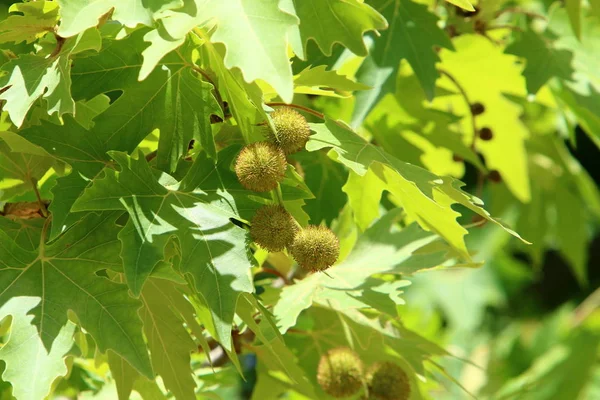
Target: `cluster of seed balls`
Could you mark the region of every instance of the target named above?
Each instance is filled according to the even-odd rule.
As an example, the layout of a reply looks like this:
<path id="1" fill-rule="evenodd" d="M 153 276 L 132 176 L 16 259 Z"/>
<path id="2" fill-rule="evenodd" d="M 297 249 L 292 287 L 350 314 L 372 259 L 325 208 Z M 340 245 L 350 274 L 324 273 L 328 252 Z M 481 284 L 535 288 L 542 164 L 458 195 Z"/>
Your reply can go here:
<path id="1" fill-rule="evenodd" d="M 362 361 L 354 351 L 346 347 L 341 347 L 330 350 L 321 356 L 317 371 L 317 380 L 322 389 L 332 397 L 341 398 L 353 396 L 366 384 L 368 392 L 368 399 L 377 400 L 407 400 L 410 396 L 411 387 L 408 377 L 402 368 L 391 362 L 375 362 L 365 373 Z"/>
<path id="2" fill-rule="evenodd" d="M 287 165 L 286 155 L 294 153 L 303 149 L 310 136 L 310 128 L 305 118 L 292 108 L 283 107 L 270 114 L 276 131 L 266 128 L 265 133 L 267 141 L 258 142 L 245 146 L 238 156 L 235 165 L 235 171 L 239 181 L 247 189 L 257 192 L 265 192 L 276 190 L 279 184 L 284 178 Z M 291 215 L 280 205 L 268 205 L 259 209 L 252 220 L 250 234 L 253 242 L 272 253 L 288 249 L 300 267 L 312 271 L 321 271 L 327 269 L 336 262 L 339 255 L 339 240 L 331 230 L 323 226 L 311 226 L 301 229 Z"/>

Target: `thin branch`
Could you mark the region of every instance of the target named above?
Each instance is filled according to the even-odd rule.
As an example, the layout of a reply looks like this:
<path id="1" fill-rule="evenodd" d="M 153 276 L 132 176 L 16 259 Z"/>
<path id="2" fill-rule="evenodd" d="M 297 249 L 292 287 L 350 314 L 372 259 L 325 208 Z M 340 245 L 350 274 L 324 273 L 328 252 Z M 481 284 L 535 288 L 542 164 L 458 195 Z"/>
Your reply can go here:
<path id="1" fill-rule="evenodd" d="M 56 39 L 56 46 L 52 53 L 50 54 L 50 58 L 52 58 L 58 55 L 61 51 L 66 41 L 66 38 L 64 38 L 55 33 L 54 34 L 54 35 Z"/>
<path id="2" fill-rule="evenodd" d="M 600 307 L 600 287 L 590 294 L 573 312 L 572 317 L 572 326 L 577 327 L 596 310 Z"/>
<path id="3" fill-rule="evenodd" d="M 156 158 L 157 154 L 157 150 L 155 150 L 149 153 L 145 156 L 146 161 L 149 162 Z"/>
<path id="4" fill-rule="evenodd" d="M 456 78 L 446 71 L 444 70 L 439 70 L 440 73 L 450 79 L 459 91 L 467 104 L 471 117 L 471 124 L 473 132 L 473 138 L 470 147 L 473 152 L 477 155 L 476 150 L 476 144 L 478 136 L 478 131 L 476 121 L 476 116 L 472 107 L 472 104 L 464 88 L 456 79 Z M 481 198 L 482 194 L 485 177 L 482 171 L 478 169 L 477 183 L 476 190 L 476 196 Z"/>
<path id="5" fill-rule="evenodd" d="M 214 81 L 206 71 L 199 67 L 194 64 L 187 62 L 181 53 L 176 48 L 176 52 L 183 62 L 187 66 L 191 68 L 198 73 L 207 81 L 213 86 L 216 99 L 220 106 L 225 117 L 225 106 L 224 101 L 215 81 Z"/>
<path id="6" fill-rule="evenodd" d="M 289 279 L 283 274 L 281 272 L 274 268 L 264 267 L 263 265 L 262 270 L 264 272 L 269 273 L 277 276 L 283 280 L 285 284 L 286 285 L 290 285 L 291 283 Z"/>
<path id="7" fill-rule="evenodd" d="M 325 120 L 325 116 L 324 114 L 310 108 L 304 106 L 293 104 L 289 104 L 281 102 L 273 102 L 271 103 L 267 103 L 267 105 L 271 107 L 284 106 L 301 110 L 305 112 L 315 116 L 321 119 Z"/>
<path id="8" fill-rule="evenodd" d="M 38 204 L 40 208 L 40 210 L 44 218 L 48 218 L 48 212 L 46 208 L 45 204 L 42 199 L 38 188 L 37 181 L 34 177 L 30 178 L 30 182 L 32 186 L 37 199 Z"/>
<path id="9" fill-rule="evenodd" d="M 471 108 L 472 104 L 465 90 L 461 84 L 456 80 L 453 75 L 444 70 L 439 69 L 439 74 L 446 76 L 455 86 L 459 91 L 466 103 L 470 113 L 471 117 L 471 122 L 473 133 L 473 139 L 470 146 L 473 151 L 475 151 L 476 139 L 478 135 L 476 124 L 476 116 Z"/>

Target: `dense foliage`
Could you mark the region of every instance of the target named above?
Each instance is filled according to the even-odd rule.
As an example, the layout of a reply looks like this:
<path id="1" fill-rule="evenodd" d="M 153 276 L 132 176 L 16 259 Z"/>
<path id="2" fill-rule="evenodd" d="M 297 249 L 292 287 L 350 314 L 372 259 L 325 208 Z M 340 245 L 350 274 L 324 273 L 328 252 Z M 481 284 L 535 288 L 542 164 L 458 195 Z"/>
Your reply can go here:
<path id="1" fill-rule="evenodd" d="M 581 152 L 587 150 L 597 164 L 600 130 L 600 9 L 599 1 L 503 0 L 314 0 L 34 0 L 0 5 L 0 399 L 36 400 L 48 397 L 127 399 L 193 398 L 320 399 L 335 397 L 382 399 L 592 399 L 600 397 L 600 294 L 588 252 L 600 219 L 600 192 Z M 565 271 L 555 286 L 544 286 L 552 259 Z"/>

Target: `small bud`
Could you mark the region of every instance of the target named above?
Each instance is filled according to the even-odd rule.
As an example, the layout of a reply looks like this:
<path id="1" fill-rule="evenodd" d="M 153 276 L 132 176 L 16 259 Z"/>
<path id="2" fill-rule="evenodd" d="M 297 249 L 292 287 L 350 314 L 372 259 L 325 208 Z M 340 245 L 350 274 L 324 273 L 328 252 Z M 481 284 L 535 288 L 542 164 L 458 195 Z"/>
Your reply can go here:
<path id="1" fill-rule="evenodd" d="M 271 115 L 275 129 L 275 133 L 268 127 L 266 133 L 268 140 L 274 143 L 279 147 L 287 154 L 291 154 L 303 149 L 309 139 L 310 133 L 310 128 L 305 117 L 295 110 L 288 107 L 283 107 L 274 111 Z"/>
<path id="2" fill-rule="evenodd" d="M 312 271 L 321 271 L 327 269 L 336 262 L 340 252 L 339 241 L 335 234 L 329 228 L 322 226 L 310 226 L 298 232 L 293 242 L 290 250 L 292 255 L 298 264 L 304 269 Z"/>
<path id="3" fill-rule="evenodd" d="M 297 232 L 298 228 L 293 218 L 282 206 L 276 205 L 269 205 L 259 209 L 252 220 L 252 225 L 250 231 L 250 235 L 253 241 L 261 247 L 271 252 L 276 252 L 281 251 L 292 243 Z"/>
<path id="4" fill-rule="evenodd" d="M 362 386 L 363 372 L 363 365 L 358 355 L 349 348 L 341 347 L 332 349 L 320 357 L 317 372 L 317 380 L 322 389 L 331 396 L 337 398 L 349 397 L 357 393 Z"/>
<path id="5" fill-rule="evenodd" d="M 476 103 L 471 104 L 470 109 L 471 109 L 471 113 L 475 116 L 483 114 L 485 112 L 485 108 L 483 104 L 479 102 L 474 102 Z"/>
<path id="6" fill-rule="evenodd" d="M 461 162 L 465 160 L 460 156 L 456 154 L 453 154 L 453 161 L 457 162 Z"/>
<path id="7" fill-rule="evenodd" d="M 405 400 L 409 399 L 411 390 L 410 382 L 407 375 L 401 367 L 391 362 L 379 362 L 372 365 L 367 371 L 366 378 L 369 395 L 369 399 L 384 400 Z"/>
<path id="8" fill-rule="evenodd" d="M 492 139 L 493 137 L 493 132 L 490 128 L 486 127 L 479 129 L 479 136 L 481 140 L 488 141 Z"/>
<path id="9" fill-rule="evenodd" d="M 257 142 L 244 147 L 238 156 L 235 165 L 235 171 L 239 181 L 247 189 L 258 192 L 265 192 L 276 188 L 278 183 L 283 180 L 287 166 L 285 155 L 282 151 L 272 144 L 265 142 Z"/>
<path id="10" fill-rule="evenodd" d="M 488 175 L 487 178 L 491 181 L 495 183 L 498 183 L 502 181 L 502 178 L 500 174 L 497 170 L 491 170 Z"/>

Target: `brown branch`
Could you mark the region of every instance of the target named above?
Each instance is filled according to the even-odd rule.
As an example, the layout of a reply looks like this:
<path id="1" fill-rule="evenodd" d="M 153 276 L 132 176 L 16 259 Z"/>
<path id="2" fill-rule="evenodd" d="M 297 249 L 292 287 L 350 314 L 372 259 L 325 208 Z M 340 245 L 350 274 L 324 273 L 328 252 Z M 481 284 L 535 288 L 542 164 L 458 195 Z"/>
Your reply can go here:
<path id="1" fill-rule="evenodd" d="M 40 211 L 43 217 L 46 218 L 48 217 L 48 212 L 44 202 L 43 201 L 40 194 L 37 183 L 37 179 L 33 178 L 30 178 L 30 182 L 32 186 L 37 199 L 38 204 L 40 208 Z"/>
<path id="2" fill-rule="evenodd" d="M 157 154 L 157 150 L 155 150 L 149 153 L 145 156 L 146 161 L 149 162 L 156 158 Z"/>
<path id="3" fill-rule="evenodd" d="M 283 274 L 281 272 L 274 268 L 264 267 L 263 265 L 262 270 L 264 272 L 269 273 L 277 276 L 283 280 L 285 284 L 286 285 L 290 285 L 291 283 L 289 279 Z"/>
<path id="4" fill-rule="evenodd" d="M 58 55 L 61 51 L 66 41 L 66 38 L 64 38 L 55 33 L 54 33 L 56 40 L 56 46 L 52 53 L 51 52 L 50 58 L 52 58 Z"/>

